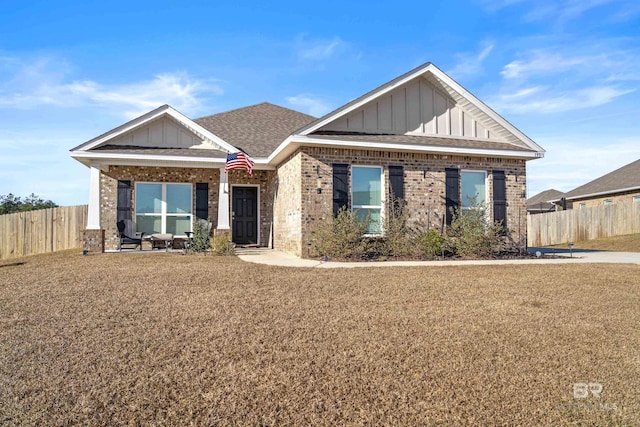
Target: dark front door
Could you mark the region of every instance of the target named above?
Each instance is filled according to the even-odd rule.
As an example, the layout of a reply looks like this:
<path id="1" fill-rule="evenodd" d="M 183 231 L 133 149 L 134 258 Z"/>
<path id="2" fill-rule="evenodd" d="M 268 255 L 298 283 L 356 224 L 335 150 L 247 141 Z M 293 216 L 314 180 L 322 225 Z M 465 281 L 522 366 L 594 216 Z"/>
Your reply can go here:
<path id="1" fill-rule="evenodd" d="M 257 187 L 244 187 L 234 186 L 232 190 L 232 240 L 237 244 L 258 244 L 258 223 L 257 200 Z"/>

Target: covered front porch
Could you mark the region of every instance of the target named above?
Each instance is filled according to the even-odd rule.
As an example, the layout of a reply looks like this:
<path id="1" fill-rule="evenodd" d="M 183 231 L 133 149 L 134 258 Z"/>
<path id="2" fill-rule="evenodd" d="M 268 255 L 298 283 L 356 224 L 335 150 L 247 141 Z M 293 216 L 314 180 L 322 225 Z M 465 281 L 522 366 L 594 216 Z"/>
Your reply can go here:
<path id="1" fill-rule="evenodd" d="M 186 239 L 186 231 L 192 231 L 194 222 L 200 218 L 212 222 L 212 235 L 228 235 L 236 245 L 272 246 L 273 220 L 273 204 L 276 171 L 259 165 L 251 177 L 243 170 L 224 171 L 224 164 L 194 167 L 102 165 L 92 164 L 91 169 L 91 194 L 88 212 L 86 245 L 88 250 L 95 252 L 117 250 L 120 238 L 116 225 L 119 220 L 126 219 L 135 222 L 136 231 L 144 232 L 147 237 L 153 234 L 171 235 L 172 240 Z"/>

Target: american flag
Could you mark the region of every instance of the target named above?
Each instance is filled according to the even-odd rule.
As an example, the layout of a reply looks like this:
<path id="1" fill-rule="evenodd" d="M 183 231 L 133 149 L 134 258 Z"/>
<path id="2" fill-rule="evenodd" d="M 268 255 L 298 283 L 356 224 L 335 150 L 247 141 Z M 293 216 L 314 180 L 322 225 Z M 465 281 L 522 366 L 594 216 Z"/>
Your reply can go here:
<path id="1" fill-rule="evenodd" d="M 230 153 L 227 155 L 227 159 L 225 167 L 225 171 L 236 169 L 243 169 L 247 170 L 249 176 L 252 176 L 252 168 L 255 163 L 249 156 L 242 152 L 238 152 L 236 153 Z"/>

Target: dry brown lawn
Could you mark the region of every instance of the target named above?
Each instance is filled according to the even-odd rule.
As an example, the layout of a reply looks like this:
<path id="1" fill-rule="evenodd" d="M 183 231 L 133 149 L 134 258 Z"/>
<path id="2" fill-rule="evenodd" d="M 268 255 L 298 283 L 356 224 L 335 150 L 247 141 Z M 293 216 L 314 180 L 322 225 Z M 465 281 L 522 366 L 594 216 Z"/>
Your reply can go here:
<path id="1" fill-rule="evenodd" d="M 358 269 L 295 269 L 246 264 L 235 258 L 154 253 L 109 254 L 83 257 L 75 251 L 0 262 L 0 424 L 7 425 L 397 425 L 640 425 L 640 265 L 582 265 L 443 267 Z M 599 398 L 573 399 L 573 383 L 599 383 L 604 387 Z"/>
<path id="2" fill-rule="evenodd" d="M 577 249 L 614 251 L 629 252 L 640 252 L 640 234 L 633 234 L 629 235 L 624 235 L 606 238 L 595 239 L 586 241 L 574 242 L 574 247 Z M 568 244 L 563 244 L 561 245 L 554 245 L 548 247 L 566 249 Z"/>

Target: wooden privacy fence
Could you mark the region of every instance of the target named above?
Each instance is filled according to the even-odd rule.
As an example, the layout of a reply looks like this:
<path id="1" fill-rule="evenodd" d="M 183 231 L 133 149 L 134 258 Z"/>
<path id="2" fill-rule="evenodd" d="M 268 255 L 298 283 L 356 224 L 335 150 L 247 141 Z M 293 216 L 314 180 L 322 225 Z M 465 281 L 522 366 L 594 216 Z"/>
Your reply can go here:
<path id="1" fill-rule="evenodd" d="M 4 215 L 0 215 L 0 259 L 7 259 L 68 249 L 79 248 L 83 247 L 82 232 L 86 225 L 88 206 L 83 205 L 28 211 Z"/>
<path id="2" fill-rule="evenodd" d="M 640 233 L 640 203 L 629 203 L 623 204 L 605 205 L 594 207 L 531 215 L 528 215 L 527 228 L 527 240 L 530 247 L 553 245 L 628 234 Z"/>

